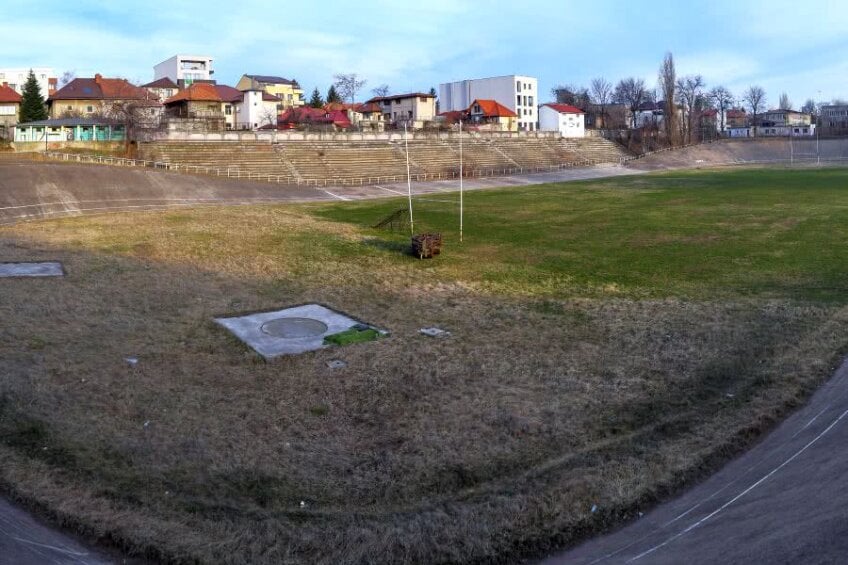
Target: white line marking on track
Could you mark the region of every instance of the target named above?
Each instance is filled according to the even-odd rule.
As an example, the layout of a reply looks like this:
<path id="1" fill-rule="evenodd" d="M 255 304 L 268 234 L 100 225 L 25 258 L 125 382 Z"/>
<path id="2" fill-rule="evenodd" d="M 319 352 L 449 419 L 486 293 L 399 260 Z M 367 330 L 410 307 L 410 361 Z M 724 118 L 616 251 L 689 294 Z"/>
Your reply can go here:
<path id="1" fill-rule="evenodd" d="M 792 440 L 816 421 L 822 413 L 823 414 L 831 405 L 828 405 L 820 411 L 792 436 Z"/>
<path id="2" fill-rule="evenodd" d="M 350 201 L 350 198 L 347 198 L 333 193 L 327 190 L 323 190 L 325 193 L 337 199 L 344 201 Z"/>
<path id="3" fill-rule="evenodd" d="M 374 185 L 376 189 L 377 188 L 384 191 L 398 195 L 405 196 L 406 196 L 406 194 L 401 192 L 378 185 Z"/>
<path id="4" fill-rule="evenodd" d="M 661 548 L 698 527 L 718 514 L 770 478 L 812 446 L 828 433 L 848 414 L 848 410 L 845 410 L 824 430 L 790 457 L 733 498 L 711 513 L 690 525 L 665 541 L 652 547 L 627 561 L 629 563 L 639 560 Z"/>

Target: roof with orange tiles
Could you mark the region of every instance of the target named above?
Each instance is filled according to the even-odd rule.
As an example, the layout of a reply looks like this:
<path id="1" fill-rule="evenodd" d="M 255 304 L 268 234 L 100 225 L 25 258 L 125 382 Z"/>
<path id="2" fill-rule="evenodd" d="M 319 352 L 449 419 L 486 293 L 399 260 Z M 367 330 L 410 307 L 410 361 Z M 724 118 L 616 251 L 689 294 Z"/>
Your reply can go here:
<path id="1" fill-rule="evenodd" d="M 142 85 L 142 87 L 147 88 L 172 89 L 178 88 L 178 85 L 171 80 L 169 77 L 164 77 L 146 84 Z"/>
<path id="2" fill-rule="evenodd" d="M 148 91 L 132 84 L 125 79 L 115 78 L 103 78 L 99 73 L 92 78 L 76 78 L 50 96 L 48 100 L 145 100 L 153 97 Z"/>
<path id="3" fill-rule="evenodd" d="M 196 101 L 223 102 L 214 84 L 206 83 L 194 83 L 187 88 L 179 91 L 178 93 L 164 101 L 164 104 L 167 105 L 181 102 Z"/>
<path id="4" fill-rule="evenodd" d="M 225 85 L 217 85 L 216 83 L 215 88 L 222 101 L 231 103 L 238 102 L 242 102 L 244 94 L 243 92 L 233 87 Z"/>
<path id="5" fill-rule="evenodd" d="M 559 113 L 570 114 L 583 114 L 585 112 L 574 106 L 566 104 L 551 103 L 547 103 L 542 105 L 550 108 Z"/>
<path id="6" fill-rule="evenodd" d="M 0 84 L 0 103 L 20 103 L 21 99 L 21 95 L 19 94 L 13 89 L 5 84 Z"/>
<path id="7" fill-rule="evenodd" d="M 476 99 L 469 107 L 468 111 L 471 112 L 475 105 L 480 106 L 481 114 L 485 117 L 517 117 L 517 114 L 505 106 L 494 100 Z"/>

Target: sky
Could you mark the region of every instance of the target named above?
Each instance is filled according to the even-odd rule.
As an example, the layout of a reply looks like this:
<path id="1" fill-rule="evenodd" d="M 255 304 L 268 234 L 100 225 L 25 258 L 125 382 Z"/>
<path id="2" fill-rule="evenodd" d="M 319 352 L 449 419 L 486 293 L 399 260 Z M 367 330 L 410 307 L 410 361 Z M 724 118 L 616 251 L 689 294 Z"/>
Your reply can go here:
<path id="1" fill-rule="evenodd" d="M 594 77 L 603 77 L 613 83 L 630 76 L 644 79 L 649 88 L 656 87 L 658 68 L 666 52 L 674 54 L 678 75 L 701 74 L 709 88 L 723 84 L 739 97 L 750 84 L 764 87 L 770 107 L 786 92 L 796 108 L 809 99 L 848 98 L 848 2 L 821 0 L 791 2 L 780 0 L 656 0 L 649 2 L 602 0 L 560 1 L 379 0 L 300 2 L 157 0 L 2 0 L 4 29 L 0 50 L 0 68 L 52 67 L 58 76 L 70 70 L 80 77 L 119 76 L 141 84 L 153 80 L 153 66 L 176 54 L 211 55 L 217 82 L 234 85 L 242 74 L 265 74 L 297 79 L 308 96 L 316 85 L 324 95 L 337 73 L 355 73 L 368 81 L 357 99 L 372 97 L 371 89 L 385 83 L 394 94 L 429 90 L 443 82 L 512 74 L 538 77 L 541 101 L 548 100 L 551 88 L 560 84 L 587 86 Z"/>

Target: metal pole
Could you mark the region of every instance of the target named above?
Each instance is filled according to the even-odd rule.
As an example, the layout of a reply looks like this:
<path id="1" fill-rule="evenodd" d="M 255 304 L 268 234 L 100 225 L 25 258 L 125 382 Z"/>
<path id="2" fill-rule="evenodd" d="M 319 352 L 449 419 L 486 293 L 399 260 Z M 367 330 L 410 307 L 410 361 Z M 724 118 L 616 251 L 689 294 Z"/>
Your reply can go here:
<path id="1" fill-rule="evenodd" d="M 413 214 L 412 195 L 411 182 L 409 158 L 408 143 L 408 135 L 406 123 L 404 121 L 404 136 L 406 155 L 406 162 L 408 186 L 408 203 L 411 233 L 414 236 L 414 225 Z"/>
<path id="2" fill-rule="evenodd" d="M 459 169 L 460 175 L 460 242 L 464 241 L 463 240 L 463 168 L 463 155 L 462 132 L 462 121 L 460 118 L 459 123 L 459 149 L 460 165 Z"/>
<path id="3" fill-rule="evenodd" d="M 815 123 L 816 131 L 816 137 L 817 159 L 817 165 L 821 165 L 820 150 L 820 124 L 822 123 L 821 116 L 821 91 L 818 91 L 819 97 L 819 108 L 816 112 L 816 125 Z M 813 109 L 815 110 L 815 106 Z"/>

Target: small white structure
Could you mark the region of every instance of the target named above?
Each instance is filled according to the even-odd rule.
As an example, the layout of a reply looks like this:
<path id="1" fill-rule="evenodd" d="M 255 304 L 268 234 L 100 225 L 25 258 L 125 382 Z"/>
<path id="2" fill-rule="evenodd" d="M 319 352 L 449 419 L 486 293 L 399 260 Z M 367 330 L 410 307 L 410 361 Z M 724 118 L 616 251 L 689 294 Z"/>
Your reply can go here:
<path id="1" fill-rule="evenodd" d="M 211 81 L 214 71 L 212 68 L 212 58 L 207 56 L 187 55 L 180 55 L 178 54 L 154 66 L 154 81 L 164 78 L 168 78 L 182 88 L 189 86 L 194 82 L 199 81 Z"/>
<path id="2" fill-rule="evenodd" d="M 563 137 L 570 138 L 581 138 L 585 136 L 585 125 L 584 121 L 585 113 L 580 109 L 570 105 L 550 103 L 544 104 L 539 108 L 539 129 L 543 131 L 558 131 Z"/>
<path id="3" fill-rule="evenodd" d="M 451 111 L 465 111 L 474 100 L 494 100 L 517 114 L 518 128 L 523 131 L 534 131 L 538 129 L 538 117 L 537 113 L 538 95 L 538 80 L 534 77 L 522 75 L 508 75 L 479 79 L 472 79 L 440 84 L 439 89 L 439 111 L 443 113 Z"/>

